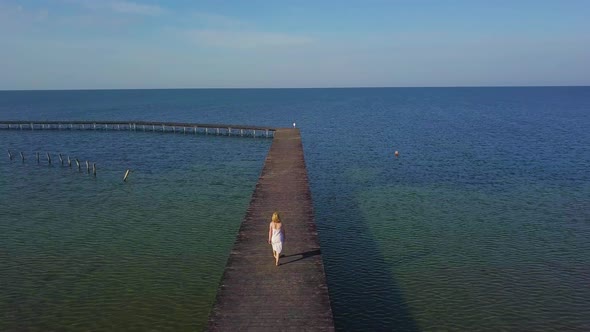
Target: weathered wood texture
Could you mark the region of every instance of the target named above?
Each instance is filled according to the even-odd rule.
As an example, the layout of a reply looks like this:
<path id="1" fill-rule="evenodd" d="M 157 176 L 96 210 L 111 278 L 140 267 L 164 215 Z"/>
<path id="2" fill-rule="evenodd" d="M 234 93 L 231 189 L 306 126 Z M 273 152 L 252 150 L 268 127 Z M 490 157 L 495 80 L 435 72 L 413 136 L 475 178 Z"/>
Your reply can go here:
<path id="1" fill-rule="evenodd" d="M 246 330 L 265 331 L 334 331 L 334 325 L 314 218 L 313 209 L 299 129 L 277 129 L 263 169 L 230 255 L 219 287 L 215 304 L 209 316 L 208 331 L 242 331 Z M 286 236 L 280 266 L 275 266 L 271 245 L 267 244 L 270 219 L 273 211 L 280 211 Z"/>

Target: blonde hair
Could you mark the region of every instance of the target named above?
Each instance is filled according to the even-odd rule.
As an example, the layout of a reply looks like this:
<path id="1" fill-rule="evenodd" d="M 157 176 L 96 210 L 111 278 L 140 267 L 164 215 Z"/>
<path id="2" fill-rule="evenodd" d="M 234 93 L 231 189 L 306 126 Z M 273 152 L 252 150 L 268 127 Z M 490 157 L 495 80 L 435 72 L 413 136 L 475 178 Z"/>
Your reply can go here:
<path id="1" fill-rule="evenodd" d="M 273 223 L 281 223 L 281 220 L 278 212 L 275 211 L 272 215 L 272 218 L 271 219 Z"/>

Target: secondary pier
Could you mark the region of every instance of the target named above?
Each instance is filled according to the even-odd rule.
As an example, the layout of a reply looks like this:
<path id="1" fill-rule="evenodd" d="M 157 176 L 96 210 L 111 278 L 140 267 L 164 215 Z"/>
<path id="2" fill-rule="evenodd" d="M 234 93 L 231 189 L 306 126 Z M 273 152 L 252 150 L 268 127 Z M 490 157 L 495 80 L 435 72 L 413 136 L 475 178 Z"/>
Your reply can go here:
<path id="1" fill-rule="evenodd" d="M 116 130 L 139 131 L 160 132 L 194 134 L 204 134 L 232 136 L 272 137 L 276 129 L 271 127 L 240 125 L 218 124 L 185 123 L 177 122 L 160 122 L 138 121 L 65 121 L 0 121 L 0 129 L 33 130 Z"/>
<path id="2" fill-rule="evenodd" d="M 270 330 L 275 331 L 289 330 L 294 331 L 334 331 L 334 324 L 314 218 L 312 201 L 308 181 L 299 129 L 277 129 L 260 177 L 230 255 L 219 287 L 215 304 L 209 316 L 208 331 Z M 280 211 L 286 236 L 279 267 L 275 266 L 271 246 L 267 243 L 270 218 L 274 211 Z"/>

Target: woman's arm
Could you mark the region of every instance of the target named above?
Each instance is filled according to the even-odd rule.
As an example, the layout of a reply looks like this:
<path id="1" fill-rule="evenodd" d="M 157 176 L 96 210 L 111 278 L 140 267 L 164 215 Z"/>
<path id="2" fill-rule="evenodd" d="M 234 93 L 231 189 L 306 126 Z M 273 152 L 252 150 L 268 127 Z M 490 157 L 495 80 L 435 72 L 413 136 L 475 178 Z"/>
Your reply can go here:
<path id="1" fill-rule="evenodd" d="M 268 239 L 268 243 L 271 244 L 272 229 L 270 223 L 269 225 Z"/>

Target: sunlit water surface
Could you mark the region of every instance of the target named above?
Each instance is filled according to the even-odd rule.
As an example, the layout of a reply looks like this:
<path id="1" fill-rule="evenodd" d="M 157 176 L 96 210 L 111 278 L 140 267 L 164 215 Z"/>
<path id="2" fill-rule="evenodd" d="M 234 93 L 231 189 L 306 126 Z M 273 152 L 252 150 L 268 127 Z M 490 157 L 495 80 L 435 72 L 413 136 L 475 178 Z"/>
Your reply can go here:
<path id="1" fill-rule="evenodd" d="M 294 120 L 301 129 L 331 300 L 338 330 L 590 330 L 590 131 L 590 88 L 542 88 L 167 90 L 12 92 L 0 92 L 0 118 L 15 120 L 48 119 L 127 119 L 290 126 Z M 265 139 L 134 132 L 11 131 L 0 131 L 0 147 L 13 150 L 16 159 L 0 158 L 0 314 L 0 330 L 111 330 L 116 329 L 197 330 L 204 327 L 224 265 L 271 142 Z M 98 163 L 97 177 L 58 164 L 57 152 Z M 134 170 L 126 184 L 121 179 L 127 168 Z M 44 159 L 45 151 L 54 154 L 51 167 Z M 17 151 L 23 151 L 27 158 L 23 165 Z M 39 166 L 33 153 L 42 152 Z"/>

